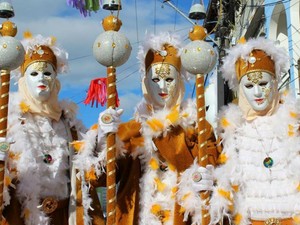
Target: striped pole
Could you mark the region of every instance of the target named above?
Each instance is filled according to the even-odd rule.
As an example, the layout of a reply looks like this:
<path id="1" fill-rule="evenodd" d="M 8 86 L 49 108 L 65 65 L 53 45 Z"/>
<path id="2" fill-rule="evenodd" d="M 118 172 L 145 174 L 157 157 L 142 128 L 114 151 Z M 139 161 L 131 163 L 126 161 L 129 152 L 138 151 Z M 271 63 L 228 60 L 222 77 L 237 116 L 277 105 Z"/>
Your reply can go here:
<path id="1" fill-rule="evenodd" d="M 96 39 L 93 46 L 93 52 L 94 56 L 98 62 L 102 65 L 106 66 L 107 70 L 107 90 L 106 94 L 107 98 L 107 108 L 116 109 L 117 105 L 116 76 L 116 67 L 123 65 L 128 59 L 130 55 L 132 48 L 129 41 L 125 36 L 118 32 L 122 24 L 121 20 L 119 20 L 116 16 L 111 15 L 103 19 L 102 26 L 105 32 L 99 35 Z M 116 134 L 114 133 L 108 133 L 106 137 L 107 147 L 107 155 L 106 176 L 107 195 L 106 193 L 107 201 L 106 210 L 107 214 L 107 218 L 106 225 L 116 225 L 116 194 L 116 167 L 115 163 L 116 159 L 116 140 L 115 142 Z"/>
<path id="2" fill-rule="evenodd" d="M 184 68 L 190 73 L 196 75 L 196 94 L 197 114 L 198 136 L 198 164 L 203 167 L 206 167 L 208 164 L 207 145 L 206 134 L 206 109 L 205 102 L 204 75 L 209 73 L 214 67 L 216 63 L 216 55 L 212 46 L 203 40 L 207 37 L 206 29 L 199 25 L 195 25 L 188 35 L 191 41 L 183 50 L 181 56 L 181 61 Z M 208 225 L 210 222 L 210 216 L 207 207 L 202 207 L 202 225 Z M 205 205 L 209 207 L 210 191 L 203 191 L 199 193 L 201 198 L 205 203 Z"/>
<path id="3" fill-rule="evenodd" d="M 207 140 L 206 139 L 206 123 L 205 119 L 206 115 L 205 107 L 204 86 L 204 75 L 202 74 L 197 74 L 196 77 L 196 95 L 197 97 L 196 102 L 197 106 L 198 134 L 198 146 L 199 154 L 198 152 L 199 165 L 203 167 L 206 167 L 208 163 L 208 157 L 206 153 Z M 202 211 L 202 225 L 208 225 L 210 221 L 210 216 L 208 210 L 203 208 Z M 210 196 L 208 191 L 205 191 L 200 193 L 201 199 L 204 200 L 206 205 L 210 204 L 209 203 L 209 198 Z"/>
<path id="4" fill-rule="evenodd" d="M 116 146 L 115 141 L 116 133 L 108 133 L 106 138 L 107 142 L 107 162 L 106 169 L 107 175 L 106 179 L 107 185 L 107 203 L 106 207 L 107 213 L 107 225 L 116 225 L 116 167 L 115 163 L 116 159 Z M 107 67 L 107 108 L 111 108 L 116 109 L 116 69 L 112 66 Z"/>
<path id="5" fill-rule="evenodd" d="M 0 137 L 2 138 L 6 138 L 7 130 L 7 124 L 8 108 L 9 96 L 10 76 L 10 72 L 7 70 L 1 70 L 0 75 L 1 84 L 0 95 Z M 3 200 L 4 177 L 5 173 L 5 161 L 0 160 L 0 216 L 1 214 L 0 222 L 2 222 Z"/>

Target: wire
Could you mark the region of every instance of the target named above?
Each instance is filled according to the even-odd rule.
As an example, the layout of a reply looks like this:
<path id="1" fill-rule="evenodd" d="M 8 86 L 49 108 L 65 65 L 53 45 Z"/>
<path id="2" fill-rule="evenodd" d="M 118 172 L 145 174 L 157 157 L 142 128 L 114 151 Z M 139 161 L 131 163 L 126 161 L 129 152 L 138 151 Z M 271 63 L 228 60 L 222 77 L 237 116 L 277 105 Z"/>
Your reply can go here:
<path id="1" fill-rule="evenodd" d="M 176 30 L 177 20 L 177 16 L 178 14 L 176 10 L 175 9 L 174 22 L 174 26 L 173 30 L 175 31 Z M 176 7 L 178 7 L 178 0 L 176 2 Z"/>
<path id="2" fill-rule="evenodd" d="M 267 17 L 264 18 L 271 18 L 272 16 L 280 14 L 288 9 L 292 8 L 292 7 L 298 3 L 299 2 L 295 2 L 295 3 L 286 8 L 282 9 L 282 10 Z M 248 18 L 244 20 L 245 22 L 245 24 L 241 24 L 241 27 L 244 28 L 247 26 L 246 23 L 247 25 L 250 20 L 248 15 Z M 256 23 L 260 22 L 261 19 L 259 19 L 255 21 L 251 21 L 251 22 Z M 278 4 L 278 2 L 274 3 L 273 4 L 273 5 L 282 4 L 282 2 L 281 0 Z M 255 6 L 258 8 L 259 7 L 263 7 L 264 5 L 263 4 Z M 283 3 L 285 3 L 290 1 L 292 0 L 285 0 L 287 1 Z M 249 14 L 253 12 L 253 11 L 250 12 L 249 10 Z M 269 5 L 267 4 L 266 4 L 267 6 Z M 242 29 L 241 30 L 242 32 Z"/>
<path id="3" fill-rule="evenodd" d="M 84 58 L 90 57 L 93 55 L 89 54 L 91 55 L 80 56 L 75 58 L 69 59 L 69 61 L 72 61 Z"/>
<path id="4" fill-rule="evenodd" d="M 139 69 L 136 69 L 136 70 L 132 72 L 128 75 L 121 79 L 116 82 L 117 83 L 118 83 L 126 79 L 132 75 L 139 71 Z"/>
<path id="5" fill-rule="evenodd" d="M 246 5 L 246 7 L 258 7 L 263 6 L 264 7 L 273 6 L 278 4 L 282 4 L 292 1 L 290 0 L 281 1 L 283 0 L 279 1 L 273 2 L 266 4 L 261 4 L 260 6 L 254 5 Z"/>

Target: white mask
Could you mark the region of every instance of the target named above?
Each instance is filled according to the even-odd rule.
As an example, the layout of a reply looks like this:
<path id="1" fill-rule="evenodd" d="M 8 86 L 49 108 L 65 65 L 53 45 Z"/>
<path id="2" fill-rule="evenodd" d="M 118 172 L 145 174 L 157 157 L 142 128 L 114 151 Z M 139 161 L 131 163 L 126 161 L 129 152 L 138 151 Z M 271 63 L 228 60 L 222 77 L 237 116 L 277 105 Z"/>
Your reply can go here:
<path id="1" fill-rule="evenodd" d="M 179 94 L 178 86 L 180 81 L 178 79 L 179 73 L 174 66 L 167 64 L 158 64 L 152 65 L 146 76 L 146 84 L 148 87 L 149 93 L 151 96 L 153 106 L 157 108 L 162 108 L 166 106 L 171 107 L 175 105 L 177 101 Z"/>
<path id="2" fill-rule="evenodd" d="M 266 72 L 252 72 L 242 77 L 240 83 L 241 87 L 248 102 L 254 111 L 262 111 L 266 110 L 269 106 L 271 106 L 274 96 L 274 92 L 276 88 L 274 84 L 274 77 L 268 73 Z"/>
<path id="3" fill-rule="evenodd" d="M 32 97 L 41 102 L 46 101 L 49 99 L 55 83 L 55 79 L 57 75 L 53 67 L 50 63 L 44 62 L 34 62 L 28 66 L 24 74 L 27 86 L 29 91 L 32 96 Z"/>

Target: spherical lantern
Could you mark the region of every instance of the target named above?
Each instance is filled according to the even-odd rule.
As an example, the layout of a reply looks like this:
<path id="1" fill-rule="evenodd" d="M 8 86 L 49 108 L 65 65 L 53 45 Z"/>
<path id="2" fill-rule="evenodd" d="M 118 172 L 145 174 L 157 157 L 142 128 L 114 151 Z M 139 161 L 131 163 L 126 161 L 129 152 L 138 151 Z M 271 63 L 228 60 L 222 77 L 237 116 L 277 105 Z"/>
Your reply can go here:
<path id="1" fill-rule="evenodd" d="M 0 37 L 0 70 L 12 70 L 17 68 L 22 64 L 24 60 L 25 52 L 24 48 L 20 41 L 19 41 L 13 37 L 7 36 L 3 36 L 5 37 Z"/>
<path id="2" fill-rule="evenodd" d="M 105 66 L 107 67 L 111 66 L 116 67 L 123 65 L 128 59 L 130 55 L 132 48 L 128 39 L 122 34 L 118 32 L 110 30 L 100 34 L 96 39 L 93 46 L 93 54 L 96 59 L 100 64 Z"/>
<path id="3" fill-rule="evenodd" d="M 214 67 L 216 63 L 217 59 L 217 55 L 212 46 L 208 43 L 204 41 L 200 40 L 196 40 L 191 42 L 186 46 L 184 47 L 182 52 L 181 57 L 182 66 L 190 73 L 195 75 L 200 74 L 206 74 L 210 72 Z"/>

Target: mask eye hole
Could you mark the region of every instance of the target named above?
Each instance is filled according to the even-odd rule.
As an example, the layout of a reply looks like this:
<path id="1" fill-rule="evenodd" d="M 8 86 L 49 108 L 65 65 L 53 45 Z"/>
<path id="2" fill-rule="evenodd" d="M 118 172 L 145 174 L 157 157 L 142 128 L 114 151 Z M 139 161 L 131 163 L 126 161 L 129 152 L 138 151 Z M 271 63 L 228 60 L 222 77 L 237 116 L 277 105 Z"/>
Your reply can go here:
<path id="1" fill-rule="evenodd" d="M 169 83 L 170 83 L 175 79 L 173 78 L 168 78 L 165 80 Z"/>
<path id="2" fill-rule="evenodd" d="M 245 84 L 244 86 L 248 89 L 249 89 L 253 88 L 253 84 Z"/>
<path id="3" fill-rule="evenodd" d="M 262 81 L 264 82 L 261 82 L 260 81 L 259 86 L 263 87 L 267 86 L 268 82 L 266 81 Z"/>
<path id="4" fill-rule="evenodd" d="M 152 81 L 156 83 L 160 82 L 159 81 L 159 78 L 153 78 Z"/>
<path id="5" fill-rule="evenodd" d="M 47 71 L 43 73 L 45 76 L 51 76 L 52 73 Z"/>
<path id="6" fill-rule="evenodd" d="M 37 76 L 38 74 L 38 73 L 34 71 L 29 74 L 32 76 Z"/>

